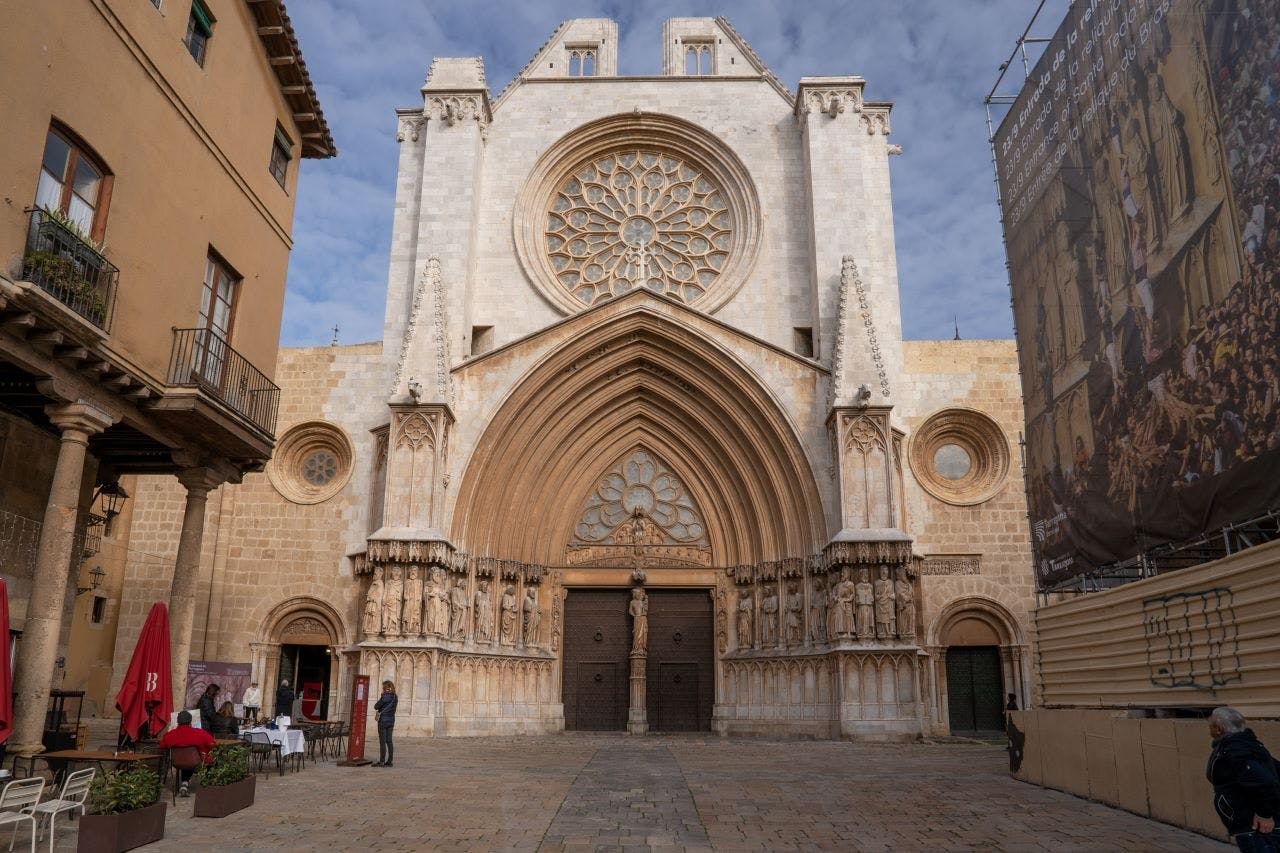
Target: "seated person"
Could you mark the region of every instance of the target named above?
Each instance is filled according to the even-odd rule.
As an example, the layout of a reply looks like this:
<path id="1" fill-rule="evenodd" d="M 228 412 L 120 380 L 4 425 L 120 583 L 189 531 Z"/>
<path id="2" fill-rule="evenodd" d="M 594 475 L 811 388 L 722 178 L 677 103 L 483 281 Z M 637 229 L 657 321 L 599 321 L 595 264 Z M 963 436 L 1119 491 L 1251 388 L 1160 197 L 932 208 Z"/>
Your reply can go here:
<path id="1" fill-rule="evenodd" d="M 192 717 L 189 711 L 183 710 L 177 714 L 177 726 L 164 734 L 158 744 L 161 749 L 193 746 L 198 749 L 205 764 L 212 763 L 211 751 L 215 745 L 213 736 L 209 732 L 191 727 Z M 180 769 L 180 796 L 189 796 L 189 782 L 194 770 Z"/>
<path id="2" fill-rule="evenodd" d="M 238 719 L 235 714 L 233 704 L 226 700 L 221 706 L 213 718 L 210 733 L 216 738 L 238 738 L 239 732 Z"/>

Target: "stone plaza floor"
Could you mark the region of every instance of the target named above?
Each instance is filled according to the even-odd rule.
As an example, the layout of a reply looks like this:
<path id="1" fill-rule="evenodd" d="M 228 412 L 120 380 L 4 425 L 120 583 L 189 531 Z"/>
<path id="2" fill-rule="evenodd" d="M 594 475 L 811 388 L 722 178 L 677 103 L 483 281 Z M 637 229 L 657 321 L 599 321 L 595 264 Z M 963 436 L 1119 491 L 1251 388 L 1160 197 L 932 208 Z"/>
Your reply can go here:
<path id="1" fill-rule="evenodd" d="M 1128 813 L 1010 779 L 1003 749 L 974 743 L 884 745 L 826 742 L 723 739 L 710 736 L 648 736 L 569 734 L 555 737 L 401 740 L 393 768 L 343 768 L 324 760 L 299 771 L 259 778 L 255 806 L 223 819 L 192 818 L 192 799 L 181 799 L 169 814 L 165 839 L 142 851 L 582 850 L 1103 851 L 1226 851 L 1234 847 Z M 56 849 L 74 850 L 75 833 L 65 833 Z"/>

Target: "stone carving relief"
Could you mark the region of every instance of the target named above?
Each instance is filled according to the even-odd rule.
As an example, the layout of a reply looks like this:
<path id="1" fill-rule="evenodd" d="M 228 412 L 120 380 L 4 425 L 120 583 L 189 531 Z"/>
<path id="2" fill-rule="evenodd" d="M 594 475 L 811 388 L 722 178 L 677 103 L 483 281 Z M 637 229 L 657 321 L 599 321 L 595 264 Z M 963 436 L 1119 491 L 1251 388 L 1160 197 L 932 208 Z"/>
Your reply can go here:
<path id="1" fill-rule="evenodd" d="M 920 571 L 921 575 L 976 575 L 981 573 L 979 554 L 931 554 L 924 557 Z"/>
<path id="2" fill-rule="evenodd" d="M 881 566 L 879 570 L 879 575 L 874 584 L 875 616 L 875 635 L 877 640 L 884 641 L 890 640 L 896 635 L 896 594 L 893 580 L 889 576 L 889 567 Z"/>
<path id="3" fill-rule="evenodd" d="M 537 587 L 531 585 L 525 589 L 525 596 L 523 604 L 522 638 L 525 646 L 537 646 L 541 644 L 541 612 Z"/>
<path id="4" fill-rule="evenodd" d="M 905 641 L 913 641 L 916 635 L 915 620 L 915 595 L 905 567 L 897 567 L 897 578 L 894 584 L 896 611 L 896 626 L 899 637 Z"/>
<path id="5" fill-rule="evenodd" d="M 512 646 L 516 645 L 517 622 L 517 611 L 519 604 L 516 593 L 515 585 L 508 585 L 503 589 L 500 608 L 500 641 L 503 645 Z"/>
<path id="6" fill-rule="evenodd" d="M 464 639 L 467 633 L 467 615 L 470 608 L 466 577 L 461 577 L 454 582 L 449 599 L 449 614 L 450 624 L 449 635 L 451 639 L 458 640 Z"/>
<path id="7" fill-rule="evenodd" d="M 628 607 L 629 614 L 632 618 L 632 654 L 646 654 L 648 638 L 648 614 L 649 602 L 643 587 L 633 587 L 632 592 L 632 597 Z"/>
<path id="8" fill-rule="evenodd" d="M 855 589 L 856 613 L 856 627 L 858 640 L 866 643 L 875 637 L 875 593 L 868 569 L 864 568 L 859 571 L 859 579 Z"/>
<path id="9" fill-rule="evenodd" d="M 403 586 L 402 568 L 398 565 L 394 565 L 388 570 L 384 586 L 382 628 L 383 634 L 389 637 L 394 637 L 400 635 Z"/>
<path id="10" fill-rule="evenodd" d="M 801 644 L 804 601 L 797 584 L 793 583 L 788 585 L 785 601 L 785 627 L 784 634 L 785 644 L 789 646 L 797 646 Z"/>
<path id="11" fill-rule="evenodd" d="M 330 633 L 328 627 L 316 617 L 301 617 L 294 620 L 287 625 L 283 632 L 283 636 L 316 635 L 326 635 Z"/>
<path id="12" fill-rule="evenodd" d="M 438 290 L 441 278 L 439 258 L 435 254 L 427 258 L 415 284 L 411 305 L 402 339 L 394 377 L 389 394 L 393 396 L 400 393 L 404 379 L 404 372 L 426 294 Z"/>
<path id="13" fill-rule="evenodd" d="M 640 287 L 690 303 L 696 302 L 712 287 L 728 263 L 735 225 L 725 194 L 714 177 L 692 161 L 657 151 L 636 150 L 609 154 L 580 165 L 559 186 L 546 219 L 545 247 L 562 288 L 586 306 Z"/>
<path id="14" fill-rule="evenodd" d="M 404 588 L 402 622 L 404 634 L 408 636 L 416 636 L 421 633 L 422 624 L 423 585 L 420 576 L 420 568 L 412 564 L 408 569 L 408 576 L 405 582 Z"/>
<path id="15" fill-rule="evenodd" d="M 475 638 L 477 643 L 491 643 L 494 639 L 494 616 L 492 595 L 489 588 L 489 580 L 479 579 L 474 597 L 474 614 Z"/>
<path id="16" fill-rule="evenodd" d="M 750 589 L 740 591 L 738 600 L 736 626 L 738 647 L 745 649 L 753 648 L 754 643 L 753 625 L 754 621 L 754 602 Z"/>
<path id="17" fill-rule="evenodd" d="M 858 415 L 846 421 L 841 447 L 842 455 L 841 459 L 845 504 L 845 525 L 857 528 L 884 528 L 892 526 L 890 499 L 890 483 L 888 479 L 889 446 L 882 428 L 883 418 L 879 416 Z"/>
<path id="18" fill-rule="evenodd" d="M 716 648 L 720 654 L 726 653 L 729 645 L 728 628 L 727 595 L 725 589 L 718 585 L 712 592 L 715 615 L 716 639 Z"/>
<path id="19" fill-rule="evenodd" d="M 476 121 L 482 130 L 487 127 L 491 119 L 489 108 L 485 98 L 477 94 L 460 94 L 428 97 L 425 102 L 425 113 L 430 119 L 441 120 L 447 125 L 451 126 L 464 121 Z"/>
<path id="20" fill-rule="evenodd" d="M 762 648 L 769 648 L 778 645 L 778 635 L 779 600 L 777 591 L 774 585 L 770 584 L 765 586 L 760 608 L 760 643 Z"/>
<path id="21" fill-rule="evenodd" d="M 373 575 L 367 591 L 361 627 L 364 634 L 368 637 L 372 637 L 381 633 L 382 627 L 382 603 L 384 592 L 383 571 L 382 567 L 378 566 L 373 568 Z"/>
<path id="22" fill-rule="evenodd" d="M 447 574 L 441 567 L 432 567 L 430 573 L 430 580 L 425 593 L 426 597 L 425 606 L 427 616 L 424 628 L 424 633 L 436 636 L 445 636 L 448 632 Z"/>
<path id="23" fill-rule="evenodd" d="M 875 326 L 865 287 L 853 257 L 847 255 L 842 258 L 841 283 L 842 289 L 851 287 L 857 298 L 860 316 L 867 331 L 869 351 L 875 368 L 881 395 L 888 400 L 890 396 L 890 388 L 887 371 L 879 343 Z"/>
<path id="24" fill-rule="evenodd" d="M 562 594 L 558 591 L 553 595 L 552 608 L 551 647 L 553 652 L 559 652 L 562 630 Z"/>

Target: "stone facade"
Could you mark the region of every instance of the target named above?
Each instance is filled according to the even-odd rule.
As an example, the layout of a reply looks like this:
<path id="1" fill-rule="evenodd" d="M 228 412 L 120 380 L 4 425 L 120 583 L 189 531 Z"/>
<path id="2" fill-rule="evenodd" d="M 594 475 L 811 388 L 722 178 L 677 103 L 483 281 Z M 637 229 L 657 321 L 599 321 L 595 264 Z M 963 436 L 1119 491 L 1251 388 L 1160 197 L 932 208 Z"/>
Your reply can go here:
<path id="1" fill-rule="evenodd" d="M 603 20 L 564 23 L 514 81 L 491 101 L 481 59 L 434 59 L 418 107 L 396 111 L 400 158 L 383 343 L 282 352 L 280 451 L 265 473 L 213 493 L 208 521 L 195 649 L 211 660 L 252 660 L 260 680 L 273 688 L 290 623 L 309 618 L 332 653 L 330 713 L 343 714 L 351 672 L 398 684 L 400 731 L 436 735 L 553 732 L 565 727 L 565 645 L 591 635 L 566 622 L 565 600 L 584 588 L 694 589 L 709 595 L 714 705 L 709 724 L 720 733 L 899 739 L 948 729 L 947 649 L 974 644 L 1000 657 L 999 692 L 1029 701 L 1030 557 L 1017 447 L 1022 405 L 1012 342 L 902 341 L 889 180 L 889 104 L 866 101 L 861 77 L 808 77 L 789 93 L 723 18 L 668 21 L 663 76 L 616 78 L 617 26 Z M 663 671 L 636 619 L 664 618 L 630 607 L 626 728 L 646 731 L 645 693 Z M 157 517 L 181 508 L 175 487 L 138 483 L 132 547 L 147 552 L 174 548 Z M 139 629 L 142 610 L 121 613 L 124 636 Z"/>

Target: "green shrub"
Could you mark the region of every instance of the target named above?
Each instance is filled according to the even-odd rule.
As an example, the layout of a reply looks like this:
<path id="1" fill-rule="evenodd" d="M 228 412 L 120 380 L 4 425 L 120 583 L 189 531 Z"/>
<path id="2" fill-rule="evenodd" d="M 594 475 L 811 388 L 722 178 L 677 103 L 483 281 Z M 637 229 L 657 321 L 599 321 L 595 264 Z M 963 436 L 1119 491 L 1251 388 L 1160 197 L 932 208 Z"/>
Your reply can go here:
<path id="1" fill-rule="evenodd" d="M 202 766 L 196 773 L 196 779 L 201 787 L 214 787 L 228 785 L 242 780 L 247 777 L 249 769 L 249 750 L 246 744 L 216 746 L 213 752 L 213 762 Z"/>
<path id="2" fill-rule="evenodd" d="M 161 780 L 154 770 L 144 764 L 137 764 L 118 770 L 107 770 L 96 775 L 91 786 L 89 796 L 89 812 L 97 814 L 117 814 L 147 807 L 158 801 L 161 791 Z"/>
<path id="3" fill-rule="evenodd" d="M 79 303 L 81 312 L 87 312 L 91 318 L 100 323 L 105 315 L 106 307 L 96 284 L 88 279 L 74 261 L 57 253 L 44 251 L 28 251 L 23 258 L 23 277 L 40 284 L 47 289 L 56 289 L 66 294 L 63 298 Z"/>

